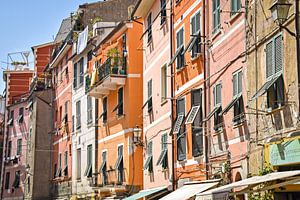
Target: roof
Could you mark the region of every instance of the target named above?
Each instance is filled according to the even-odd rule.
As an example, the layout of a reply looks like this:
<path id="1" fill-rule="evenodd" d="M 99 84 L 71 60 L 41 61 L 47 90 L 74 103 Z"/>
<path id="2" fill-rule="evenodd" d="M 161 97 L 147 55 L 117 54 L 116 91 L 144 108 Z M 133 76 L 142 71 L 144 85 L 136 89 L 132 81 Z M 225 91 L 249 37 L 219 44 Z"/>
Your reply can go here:
<path id="1" fill-rule="evenodd" d="M 32 50 L 44 47 L 55 44 L 52 42 L 48 42 L 46 43 L 45 43 L 33 46 L 32 48 L 31 46 Z"/>
<path id="2" fill-rule="evenodd" d="M 64 19 L 63 19 L 60 26 L 59 30 L 55 38 L 54 43 L 58 43 L 62 41 L 67 37 L 69 33 L 72 29 L 74 24 L 74 21 L 72 21 L 71 17 L 69 17 Z"/>

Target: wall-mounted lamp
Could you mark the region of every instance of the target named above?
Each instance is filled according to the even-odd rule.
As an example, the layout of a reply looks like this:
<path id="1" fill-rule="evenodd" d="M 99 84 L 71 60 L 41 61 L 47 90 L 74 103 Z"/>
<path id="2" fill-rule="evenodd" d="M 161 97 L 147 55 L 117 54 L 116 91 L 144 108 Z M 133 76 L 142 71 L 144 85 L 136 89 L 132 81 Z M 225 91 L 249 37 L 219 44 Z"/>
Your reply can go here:
<path id="1" fill-rule="evenodd" d="M 280 26 L 282 26 L 285 21 L 286 21 L 288 16 L 289 10 L 292 4 L 291 3 L 287 3 L 286 0 L 275 0 L 275 1 L 271 7 L 270 8 L 272 15 L 273 21 L 275 22 Z"/>
<path id="2" fill-rule="evenodd" d="M 142 135 L 142 129 L 138 127 L 140 126 L 136 126 L 133 130 L 133 143 L 137 146 L 143 146 Z"/>

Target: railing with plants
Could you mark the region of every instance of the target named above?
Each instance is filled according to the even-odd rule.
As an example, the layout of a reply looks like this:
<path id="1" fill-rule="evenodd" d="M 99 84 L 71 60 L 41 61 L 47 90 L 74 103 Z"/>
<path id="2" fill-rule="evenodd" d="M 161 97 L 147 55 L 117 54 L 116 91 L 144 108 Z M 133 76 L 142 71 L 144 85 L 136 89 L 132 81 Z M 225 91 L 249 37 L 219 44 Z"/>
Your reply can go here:
<path id="1" fill-rule="evenodd" d="M 91 89 L 93 87 L 99 83 L 100 83 L 106 78 L 110 76 L 119 76 L 121 77 L 126 75 L 127 73 L 126 57 L 122 56 L 124 57 L 118 56 L 120 55 L 117 48 L 113 48 L 108 53 L 108 57 L 104 63 L 102 64 L 98 64 L 98 66 L 96 66 L 96 70 L 90 75 L 86 77 L 86 82 L 85 86 L 86 92 L 89 92 Z"/>

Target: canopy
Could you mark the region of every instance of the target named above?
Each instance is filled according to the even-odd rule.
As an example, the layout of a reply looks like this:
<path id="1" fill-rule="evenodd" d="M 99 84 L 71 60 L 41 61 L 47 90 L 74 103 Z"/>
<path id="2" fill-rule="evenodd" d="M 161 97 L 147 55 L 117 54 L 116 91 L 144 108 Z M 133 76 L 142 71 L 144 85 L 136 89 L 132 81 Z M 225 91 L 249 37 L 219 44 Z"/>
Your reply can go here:
<path id="1" fill-rule="evenodd" d="M 161 187 L 160 187 L 144 190 L 142 190 L 136 194 L 133 195 L 122 200 L 136 200 L 144 197 L 149 196 L 156 193 L 164 191 L 164 190 L 167 191 L 167 187 L 165 186 Z"/>
<path id="2" fill-rule="evenodd" d="M 205 191 L 217 185 L 220 182 L 199 182 L 197 183 L 188 183 L 171 193 L 160 199 L 161 200 L 184 200 L 194 196 L 198 193 Z"/>
<path id="3" fill-rule="evenodd" d="M 300 170 L 294 170 L 296 171 L 275 172 L 266 175 L 260 176 L 256 176 L 246 179 L 239 181 L 210 190 L 203 193 L 197 194 L 197 200 L 201 200 L 216 199 L 215 195 L 219 195 L 223 193 L 227 192 L 227 196 L 230 190 L 237 188 L 246 187 L 244 189 L 234 193 L 235 194 L 239 193 L 240 194 L 245 193 L 259 184 L 282 179 L 281 180 L 284 182 L 276 183 L 273 185 L 265 185 L 267 186 L 258 190 L 254 190 L 251 192 L 258 192 L 280 187 L 282 186 L 299 182 L 300 178 Z M 209 196 L 212 198 L 203 198 Z"/>

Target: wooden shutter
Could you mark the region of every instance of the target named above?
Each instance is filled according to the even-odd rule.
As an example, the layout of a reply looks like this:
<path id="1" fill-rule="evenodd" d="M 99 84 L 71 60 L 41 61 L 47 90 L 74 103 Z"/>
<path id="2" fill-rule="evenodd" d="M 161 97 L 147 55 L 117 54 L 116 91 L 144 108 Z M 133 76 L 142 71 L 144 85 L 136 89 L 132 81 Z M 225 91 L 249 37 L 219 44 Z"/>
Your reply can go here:
<path id="1" fill-rule="evenodd" d="M 237 95 L 238 91 L 237 93 L 238 88 L 237 90 L 238 76 L 238 74 L 237 73 L 233 75 L 233 96 Z"/>
<path id="2" fill-rule="evenodd" d="M 73 88 L 77 88 L 77 63 L 75 63 L 73 69 L 74 67 L 73 72 Z"/>
<path id="3" fill-rule="evenodd" d="M 80 63 L 80 75 L 79 73 L 80 79 L 79 80 L 80 82 L 78 83 L 82 84 L 84 79 L 84 71 L 83 67 L 84 69 L 83 65 L 84 67 L 84 62 L 83 58 L 81 58 Z"/>
<path id="4" fill-rule="evenodd" d="M 123 88 L 120 88 L 118 91 L 118 115 L 122 115 L 123 113 Z"/>
<path id="5" fill-rule="evenodd" d="M 272 41 L 270 42 L 266 45 L 266 77 L 267 79 L 271 77 L 273 74 L 273 43 Z"/>
<path id="6" fill-rule="evenodd" d="M 276 37 L 274 41 L 275 51 L 275 73 L 281 72 L 283 68 L 283 61 L 282 57 L 283 59 L 282 52 L 282 37 L 281 35 L 277 37 Z"/>
<path id="7" fill-rule="evenodd" d="M 242 71 L 241 71 L 239 72 L 238 73 L 238 94 L 242 93 Z"/>

